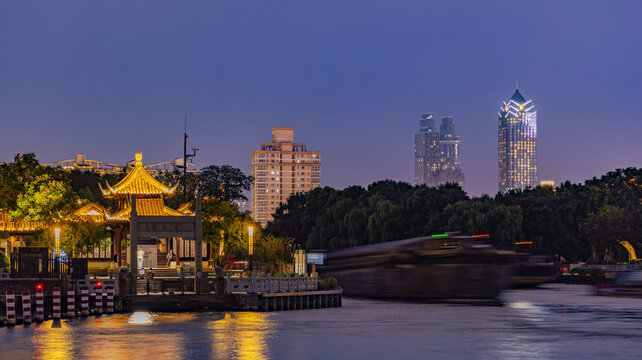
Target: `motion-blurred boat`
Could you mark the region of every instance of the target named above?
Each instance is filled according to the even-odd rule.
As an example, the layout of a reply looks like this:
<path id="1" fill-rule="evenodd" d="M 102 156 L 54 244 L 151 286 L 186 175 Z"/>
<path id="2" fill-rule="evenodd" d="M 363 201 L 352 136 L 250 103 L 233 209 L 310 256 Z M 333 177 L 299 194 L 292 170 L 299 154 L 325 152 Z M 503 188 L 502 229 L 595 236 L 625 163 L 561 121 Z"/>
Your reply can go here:
<path id="1" fill-rule="evenodd" d="M 516 260 L 514 252 L 496 249 L 487 243 L 486 236 L 470 236 L 442 234 L 429 237 L 422 237 L 344 249 L 327 254 L 324 266 L 319 268 L 320 275 L 335 277 L 347 296 L 437 301 L 450 300 L 464 300 L 495 299 L 503 288 L 510 286 Z"/>
<path id="2" fill-rule="evenodd" d="M 534 255 L 527 253 L 519 253 L 515 255 L 517 260 L 515 271 L 512 278 L 511 288 L 528 288 L 535 287 L 541 284 L 554 282 L 559 278 L 561 271 L 561 265 L 547 262 L 544 256 Z"/>
<path id="3" fill-rule="evenodd" d="M 642 298 L 642 270 L 633 270 L 629 271 L 618 271 L 616 277 L 612 284 L 596 285 L 596 295 L 610 296 L 625 297 Z"/>

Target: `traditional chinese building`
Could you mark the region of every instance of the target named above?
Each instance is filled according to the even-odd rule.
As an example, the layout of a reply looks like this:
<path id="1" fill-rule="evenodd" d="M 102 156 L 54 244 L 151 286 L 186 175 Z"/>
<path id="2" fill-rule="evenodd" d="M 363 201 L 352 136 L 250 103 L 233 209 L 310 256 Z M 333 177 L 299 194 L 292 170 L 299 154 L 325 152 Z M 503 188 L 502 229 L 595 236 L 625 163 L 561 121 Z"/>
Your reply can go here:
<path id="1" fill-rule="evenodd" d="M 177 210 L 165 206 L 164 198 L 174 196 L 178 185 L 167 186 L 154 179 L 142 164 L 142 154 L 137 152 L 133 169 L 119 182 L 113 186 L 106 184 L 105 188 L 100 187 L 104 197 L 115 200 L 118 205 L 117 211 L 111 214 L 105 213 L 104 220 L 114 231 L 114 238 L 115 252 L 120 255 L 117 260 L 119 267 L 123 265 L 122 259 L 126 258 L 131 264 L 131 256 L 123 245 L 123 241 L 129 233 L 129 224 L 131 217 L 132 206 L 131 202 L 134 194 L 136 198 L 136 207 L 138 216 L 182 216 L 194 214 L 189 210 L 189 204 L 184 204 Z M 145 252 L 143 267 L 164 267 L 167 263 L 167 254 L 171 252 L 175 255 L 177 265 L 180 264 L 181 258 L 185 259 L 194 256 L 194 242 L 187 241 L 179 238 L 139 240 L 139 248 Z"/>
<path id="2" fill-rule="evenodd" d="M 182 216 L 194 214 L 188 202 L 175 210 L 165 205 L 165 198 L 174 196 L 178 185 L 167 186 L 154 179 L 142 162 L 142 154 L 137 152 L 133 166 L 124 178 L 112 187 L 108 182 L 101 189 L 103 197 L 117 201 L 117 209 L 113 213 L 96 203 L 87 203 L 66 217 L 65 221 L 102 223 L 111 233 L 111 244 L 106 248 L 95 247 L 89 254 L 74 254 L 72 255 L 90 259 L 90 269 L 99 271 L 114 270 L 115 266 L 122 267 L 132 262 L 128 247 L 133 196 L 136 197 L 137 216 Z M 143 267 L 166 267 L 169 252 L 173 253 L 177 266 L 183 261 L 193 261 L 195 253 L 195 242 L 178 238 L 151 238 L 138 241 L 138 248 L 144 252 Z M 10 221 L 8 214 L 0 213 L 0 232 L 9 233 L 9 238 L 0 241 L 0 249 L 8 254 L 17 246 L 25 246 L 21 238 L 25 235 L 32 235 L 48 226 L 43 222 L 20 222 Z M 209 257 L 211 252 L 210 246 L 204 246 L 202 253 Z"/>

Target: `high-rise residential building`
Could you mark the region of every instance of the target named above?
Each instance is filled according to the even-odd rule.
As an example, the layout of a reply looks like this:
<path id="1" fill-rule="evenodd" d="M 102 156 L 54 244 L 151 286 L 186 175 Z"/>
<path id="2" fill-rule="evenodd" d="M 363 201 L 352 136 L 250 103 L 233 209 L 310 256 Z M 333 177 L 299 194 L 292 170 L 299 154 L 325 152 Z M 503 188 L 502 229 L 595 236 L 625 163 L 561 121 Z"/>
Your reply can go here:
<path id="1" fill-rule="evenodd" d="M 460 152 L 460 138 L 455 133 L 455 124 L 453 116 L 447 116 L 442 118 L 440 129 L 440 161 L 439 180 L 440 184 L 447 183 L 458 183 L 463 189 L 464 185 L 464 175 L 461 169 Z"/>
<path id="2" fill-rule="evenodd" d="M 435 129 L 435 120 L 432 114 L 421 114 L 420 123 L 420 130 L 415 135 L 415 184 L 418 185 L 424 184 L 430 186 L 438 186 L 447 182 L 458 183 L 463 189 L 464 183 L 464 175 L 461 169 L 461 163 L 459 155 L 460 138 L 455 134 L 455 125 L 453 117 L 443 117 L 439 132 Z"/>
<path id="3" fill-rule="evenodd" d="M 420 125 L 420 130 L 415 135 L 415 185 L 424 184 L 431 186 L 438 186 L 438 181 L 437 176 L 440 164 L 439 141 L 439 132 L 435 130 L 433 114 L 421 114 Z"/>
<path id="4" fill-rule="evenodd" d="M 321 172 L 321 153 L 317 151 L 308 151 L 305 143 L 294 143 L 294 129 L 290 127 L 274 127 L 272 131 L 272 141 L 267 143 L 261 143 L 261 149 L 253 151 L 251 157 L 251 167 L 253 179 L 252 190 L 252 201 L 251 206 L 253 218 L 263 225 L 273 219 L 272 215 L 281 203 L 285 203 L 290 195 L 300 192 L 307 192 L 320 186 Z"/>
<path id="5" fill-rule="evenodd" d="M 517 88 L 508 102 L 504 102 L 498 114 L 498 166 L 499 174 L 498 179 L 499 191 L 503 192 L 514 189 L 522 189 L 538 186 L 536 149 L 537 129 L 537 115 L 532 100 L 526 100 Z"/>

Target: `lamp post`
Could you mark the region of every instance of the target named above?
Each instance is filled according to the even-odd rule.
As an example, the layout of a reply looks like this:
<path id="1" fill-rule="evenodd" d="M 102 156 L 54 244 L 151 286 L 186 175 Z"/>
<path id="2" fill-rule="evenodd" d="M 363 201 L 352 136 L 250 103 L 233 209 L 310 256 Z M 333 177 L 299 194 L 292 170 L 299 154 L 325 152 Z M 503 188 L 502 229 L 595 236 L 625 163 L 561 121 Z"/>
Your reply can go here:
<path id="1" fill-rule="evenodd" d="M 219 253 L 219 257 L 225 256 L 224 255 L 224 230 L 220 230 L 220 236 Z"/>
<path id="2" fill-rule="evenodd" d="M 252 271 L 253 269 L 253 227 L 249 225 L 248 230 L 248 244 L 249 264 L 249 270 Z"/>
<path id="3" fill-rule="evenodd" d="M 59 256 L 60 238 L 60 228 L 56 227 L 54 230 L 55 238 L 55 257 L 58 258 Z"/>

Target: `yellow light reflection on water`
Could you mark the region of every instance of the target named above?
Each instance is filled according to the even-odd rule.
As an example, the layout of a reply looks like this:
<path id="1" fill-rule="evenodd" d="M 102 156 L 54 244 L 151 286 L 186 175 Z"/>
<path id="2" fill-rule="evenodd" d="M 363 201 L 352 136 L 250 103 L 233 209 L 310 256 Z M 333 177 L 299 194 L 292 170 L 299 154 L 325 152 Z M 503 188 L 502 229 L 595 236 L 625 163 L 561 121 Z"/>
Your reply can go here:
<path id="1" fill-rule="evenodd" d="M 148 312 L 134 312 L 128 319 L 128 323 L 130 324 L 149 325 L 154 323 L 157 316 Z"/>
<path id="2" fill-rule="evenodd" d="M 269 358 L 267 340 L 274 331 L 274 321 L 270 319 L 271 315 L 263 313 L 247 312 L 237 312 L 233 313 L 226 313 L 224 318 L 220 320 L 212 322 L 209 328 L 212 332 L 212 336 L 213 344 L 212 349 L 214 358 L 233 358 L 251 360 L 263 360 Z"/>
<path id="3" fill-rule="evenodd" d="M 73 340 L 72 329 L 68 326 L 66 321 L 54 320 L 44 322 L 35 328 L 35 336 L 33 336 L 34 359 L 50 359 L 55 360 L 72 358 Z"/>

